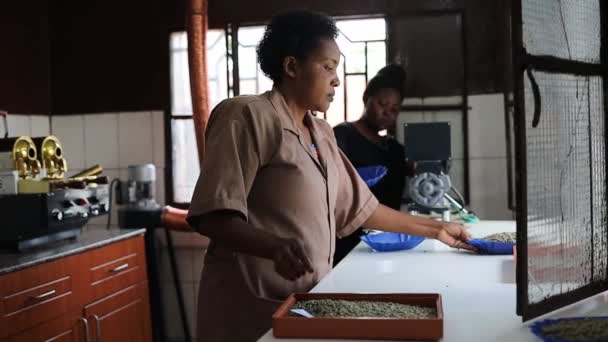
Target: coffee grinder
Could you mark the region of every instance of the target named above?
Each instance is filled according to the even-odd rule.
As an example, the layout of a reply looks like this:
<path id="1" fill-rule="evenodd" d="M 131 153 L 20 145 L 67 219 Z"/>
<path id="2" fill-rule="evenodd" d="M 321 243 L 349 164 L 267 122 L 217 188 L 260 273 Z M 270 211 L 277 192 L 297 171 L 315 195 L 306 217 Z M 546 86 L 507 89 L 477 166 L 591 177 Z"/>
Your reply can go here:
<path id="1" fill-rule="evenodd" d="M 155 198 L 156 192 L 156 167 L 152 164 L 144 164 L 142 165 L 132 165 L 128 167 L 128 177 L 127 181 L 118 181 L 116 188 L 117 194 L 116 199 L 116 203 L 122 206 L 118 210 L 118 220 L 120 228 L 129 228 L 156 227 L 160 226 L 160 219 L 162 212 L 161 206 L 157 203 Z"/>

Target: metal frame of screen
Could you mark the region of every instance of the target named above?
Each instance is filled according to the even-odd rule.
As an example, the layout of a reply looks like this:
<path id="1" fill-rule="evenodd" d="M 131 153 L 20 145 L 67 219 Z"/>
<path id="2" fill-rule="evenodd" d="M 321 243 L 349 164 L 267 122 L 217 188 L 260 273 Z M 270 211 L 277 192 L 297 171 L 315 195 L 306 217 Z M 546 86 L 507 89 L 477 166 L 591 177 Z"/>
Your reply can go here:
<path id="1" fill-rule="evenodd" d="M 603 101 L 605 122 L 608 123 L 608 86 L 608 1 L 599 0 L 601 17 L 600 22 L 601 31 L 600 64 L 583 62 L 551 56 L 529 54 L 524 47 L 523 39 L 522 3 L 527 0 L 513 0 L 512 5 L 512 39 L 514 102 L 515 118 L 514 122 L 515 138 L 516 188 L 517 210 L 517 251 L 516 270 L 517 292 L 517 314 L 522 316 L 525 321 L 581 300 L 608 289 L 608 284 L 607 280 L 592 281 L 577 289 L 548 297 L 536 303 L 530 303 L 529 299 L 528 238 L 528 193 L 527 182 L 528 172 L 526 124 L 524 79 L 527 71 L 532 71 L 546 73 L 555 73 L 578 76 L 590 76 L 601 77 L 603 81 Z M 604 159 L 608 162 L 608 139 L 605 133 L 604 138 Z M 608 182 L 604 182 L 604 191 L 608 192 Z"/>

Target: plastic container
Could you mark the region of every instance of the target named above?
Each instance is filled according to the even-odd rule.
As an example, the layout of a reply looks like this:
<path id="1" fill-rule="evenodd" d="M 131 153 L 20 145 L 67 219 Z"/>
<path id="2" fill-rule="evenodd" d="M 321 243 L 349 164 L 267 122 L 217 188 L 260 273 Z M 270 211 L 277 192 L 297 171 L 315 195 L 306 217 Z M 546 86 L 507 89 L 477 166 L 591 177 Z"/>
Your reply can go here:
<path id="1" fill-rule="evenodd" d="M 366 167 L 361 167 L 356 169 L 360 176 L 370 188 L 375 185 L 387 174 L 387 168 L 383 166 L 370 166 Z"/>
<path id="2" fill-rule="evenodd" d="M 506 242 L 501 242 L 485 240 L 477 239 L 468 240 L 467 243 L 477 248 L 479 254 L 498 255 L 509 255 L 513 254 L 513 248 L 515 245 L 514 243 Z"/>
<path id="3" fill-rule="evenodd" d="M 374 233 L 360 236 L 361 240 L 373 249 L 377 251 L 394 251 L 411 249 L 419 245 L 426 238 L 400 233 L 384 232 L 382 233 Z"/>

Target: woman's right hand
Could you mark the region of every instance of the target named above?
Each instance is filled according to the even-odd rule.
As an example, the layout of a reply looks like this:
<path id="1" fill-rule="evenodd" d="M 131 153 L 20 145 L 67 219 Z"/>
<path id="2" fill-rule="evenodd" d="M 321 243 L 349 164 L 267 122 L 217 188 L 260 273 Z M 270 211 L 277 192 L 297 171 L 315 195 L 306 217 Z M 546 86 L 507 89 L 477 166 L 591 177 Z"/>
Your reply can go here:
<path id="1" fill-rule="evenodd" d="M 275 270 L 284 278 L 293 281 L 304 275 L 307 272 L 312 273 L 313 271 L 311 262 L 307 255 L 306 250 L 302 242 L 296 239 L 288 238 L 278 238 L 272 254 L 272 259 L 274 263 Z"/>

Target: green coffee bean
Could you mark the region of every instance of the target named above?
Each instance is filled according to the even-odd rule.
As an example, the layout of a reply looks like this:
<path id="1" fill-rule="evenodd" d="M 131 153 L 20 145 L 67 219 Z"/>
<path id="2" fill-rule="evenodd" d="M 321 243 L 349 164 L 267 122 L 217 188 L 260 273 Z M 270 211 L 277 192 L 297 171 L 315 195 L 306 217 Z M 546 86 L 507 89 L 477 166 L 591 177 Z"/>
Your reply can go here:
<path id="1" fill-rule="evenodd" d="M 294 308 L 306 310 L 315 317 L 373 317 L 396 318 L 423 319 L 428 318 L 437 318 L 437 313 L 435 308 L 389 302 L 371 301 L 359 301 L 321 299 L 317 300 L 307 300 L 295 303 Z"/>
<path id="2" fill-rule="evenodd" d="M 572 341 L 603 341 L 608 340 L 608 319 L 592 318 L 587 318 L 580 320 L 575 320 L 561 321 L 554 324 L 548 325 L 541 328 L 542 333 L 550 337 Z"/>
<path id="3" fill-rule="evenodd" d="M 483 238 L 481 238 L 481 240 L 485 240 L 499 242 L 504 242 L 515 243 L 516 241 L 516 233 L 502 232 L 504 233 L 499 233 L 490 235 Z"/>

